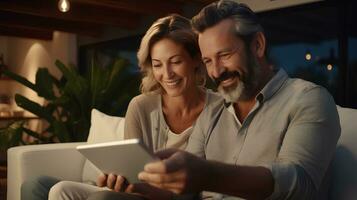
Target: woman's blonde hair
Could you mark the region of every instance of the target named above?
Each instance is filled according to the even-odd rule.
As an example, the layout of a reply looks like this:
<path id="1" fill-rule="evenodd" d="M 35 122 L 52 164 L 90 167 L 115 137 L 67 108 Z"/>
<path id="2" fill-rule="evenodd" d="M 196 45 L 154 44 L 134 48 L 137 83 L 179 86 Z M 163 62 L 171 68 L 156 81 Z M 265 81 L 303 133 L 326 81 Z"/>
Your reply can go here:
<path id="1" fill-rule="evenodd" d="M 152 93 L 150 92 L 158 93 L 162 92 L 160 84 L 155 80 L 152 69 L 152 65 L 150 51 L 153 45 L 160 40 L 164 38 L 168 38 L 177 43 L 182 45 L 192 58 L 199 59 L 201 58 L 200 49 L 199 51 L 197 34 L 193 32 L 191 27 L 190 20 L 177 14 L 173 14 L 166 17 L 161 18 L 154 22 L 152 26 L 148 29 L 146 33 L 142 39 L 137 55 L 140 69 L 143 75 L 142 82 L 140 87 L 141 93 Z M 196 84 L 199 86 L 204 86 L 206 79 L 206 70 L 204 66 L 201 61 L 198 67 L 197 65 L 196 76 Z"/>

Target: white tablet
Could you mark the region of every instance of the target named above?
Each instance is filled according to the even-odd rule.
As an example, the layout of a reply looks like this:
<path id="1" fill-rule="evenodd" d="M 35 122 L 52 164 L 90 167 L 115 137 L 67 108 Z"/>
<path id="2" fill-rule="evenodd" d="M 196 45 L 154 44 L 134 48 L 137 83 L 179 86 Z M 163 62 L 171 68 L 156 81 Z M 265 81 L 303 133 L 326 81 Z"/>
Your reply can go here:
<path id="1" fill-rule="evenodd" d="M 139 182 L 137 176 L 139 172 L 143 171 L 144 165 L 149 162 L 155 160 L 153 155 L 145 146 L 139 139 L 129 139 L 120 141 L 91 144 L 77 146 L 77 150 L 82 154 L 105 174 L 114 173 L 126 177 L 130 183 L 134 183 Z"/>

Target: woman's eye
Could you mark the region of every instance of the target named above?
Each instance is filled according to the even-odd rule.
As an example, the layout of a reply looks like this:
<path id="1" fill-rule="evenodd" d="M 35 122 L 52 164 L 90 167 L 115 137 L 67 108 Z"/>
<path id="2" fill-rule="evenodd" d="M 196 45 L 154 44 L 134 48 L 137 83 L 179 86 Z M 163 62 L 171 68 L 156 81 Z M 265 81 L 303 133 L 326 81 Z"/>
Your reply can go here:
<path id="1" fill-rule="evenodd" d="M 152 64 L 152 67 L 157 68 L 161 66 L 161 64 Z"/>

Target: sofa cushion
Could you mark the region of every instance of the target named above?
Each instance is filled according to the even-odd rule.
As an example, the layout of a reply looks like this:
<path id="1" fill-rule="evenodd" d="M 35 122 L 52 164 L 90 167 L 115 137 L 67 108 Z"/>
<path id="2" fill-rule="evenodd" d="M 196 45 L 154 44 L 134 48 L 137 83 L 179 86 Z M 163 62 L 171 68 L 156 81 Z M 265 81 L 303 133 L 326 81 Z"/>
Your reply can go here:
<path id="1" fill-rule="evenodd" d="M 112 116 L 107 115 L 93 108 L 91 115 L 91 125 L 88 138 L 87 143 L 97 143 L 121 140 L 124 138 L 124 118 L 120 117 Z M 96 180 L 99 174 L 101 173 L 99 169 L 94 166 L 90 161 L 86 160 L 84 164 L 82 176 L 82 181 L 85 182 L 95 183 Z"/>
<path id="2" fill-rule="evenodd" d="M 356 146 L 357 138 L 357 110 L 355 109 L 345 108 L 338 106 L 337 107 L 340 119 L 341 129 L 341 134 L 336 150 L 335 156 L 332 165 L 332 177 L 330 195 L 329 199 L 333 200 L 342 199 L 346 200 L 353 199 L 357 199 L 357 144 Z"/>

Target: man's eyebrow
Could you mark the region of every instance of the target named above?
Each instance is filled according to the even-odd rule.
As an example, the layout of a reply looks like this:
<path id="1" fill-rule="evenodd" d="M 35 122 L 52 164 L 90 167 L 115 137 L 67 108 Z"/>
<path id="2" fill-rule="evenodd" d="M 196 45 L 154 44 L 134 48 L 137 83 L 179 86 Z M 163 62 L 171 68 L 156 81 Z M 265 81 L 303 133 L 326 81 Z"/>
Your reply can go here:
<path id="1" fill-rule="evenodd" d="M 219 54 L 228 52 L 232 50 L 232 48 L 224 48 L 222 49 L 221 49 L 215 53 L 215 55 L 219 55 Z M 210 59 L 208 57 L 202 56 L 201 59 L 203 60 L 206 59 Z"/>
<path id="2" fill-rule="evenodd" d="M 210 59 L 204 56 L 201 57 L 202 60 L 205 60 Z"/>
<path id="3" fill-rule="evenodd" d="M 171 59 L 177 57 L 182 57 L 182 55 L 180 54 L 176 54 L 168 58 Z"/>
<path id="4" fill-rule="evenodd" d="M 224 48 L 220 50 L 215 54 L 217 54 L 224 53 L 232 51 L 232 48 Z"/>

